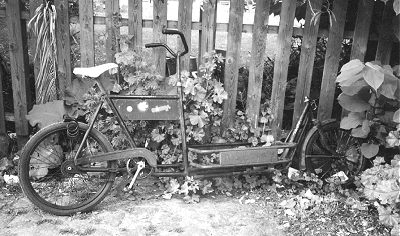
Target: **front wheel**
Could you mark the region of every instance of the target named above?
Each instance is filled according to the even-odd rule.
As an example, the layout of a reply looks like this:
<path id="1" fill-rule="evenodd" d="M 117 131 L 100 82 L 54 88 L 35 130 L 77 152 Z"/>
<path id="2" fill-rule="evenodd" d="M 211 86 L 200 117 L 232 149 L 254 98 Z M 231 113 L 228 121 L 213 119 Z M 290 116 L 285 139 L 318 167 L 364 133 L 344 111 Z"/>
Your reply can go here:
<path id="1" fill-rule="evenodd" d="M 351 180 L 365 168 L 365 157 L 361 154 L 360 147 L 360 143 L 358 139 L 351 136 L 350 132 L 346 130 L 340 129 L 340 124 L 336 121 L 327 123 L 323 124 L 318 128 L 315 127 L 310 130 L 306 137 L 302 147 L 302 158 L 305 162 L 306 169 L 307 171 L 315 174 L 323 180 L 341 172 L 342 172 Z"/>
<path id="2" fill-rule="evenodd" d="M 65 170 L 72 167 L 65 164 L 72 164 L 74 156 L 88 127 L 88 126 L 79 122 L 77 132 L 73 135 L 67 132 L 67 123 L 58 123 L 42 129 L 29 140 L 22 151 L 19 164 L 19 176 L 21 187 L 28 198 L 37 206 L 41 209 L 56 215 L 70 215 L 79 212 L 89 211 L 105 197 L 112 185 L 116 175 L 115 173 L 105 172 L 84 172 L 77 170 L 72 173 Z M 102 134 L 93 128 L 85 142 L 80 156 L 88 156 L 112 151 L 112 146 Z M 102 163 L 92 163 L 91 165 L 106 167 L 116 167 L 116 161 L 110 161 Z"/>

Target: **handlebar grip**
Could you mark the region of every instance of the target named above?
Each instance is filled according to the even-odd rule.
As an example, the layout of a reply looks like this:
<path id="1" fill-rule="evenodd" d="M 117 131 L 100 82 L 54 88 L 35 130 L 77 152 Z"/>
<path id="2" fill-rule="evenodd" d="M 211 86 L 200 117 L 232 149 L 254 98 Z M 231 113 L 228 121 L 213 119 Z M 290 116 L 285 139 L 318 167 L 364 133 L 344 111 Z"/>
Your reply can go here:
<path id="1" fill-rule="evenodd" d="M 175 29 L 163 28 L 162 31 L 163 34 L 167 34 L 171 35 L 176 34 L 180 36 L 182 43 L 184 47 L 184 53 L 183 51 L 180 55 L 182 56 L 186 54 L 187 52 L 188 54 L 188 47 L 184 34 L 178 30 Z"/>
<path id="2" fill-rule="evenodd" d="M 162 47 L 164 45 L 161 43 L 147 43 L 149 44 L 145 44 L 145 48 Z"/>

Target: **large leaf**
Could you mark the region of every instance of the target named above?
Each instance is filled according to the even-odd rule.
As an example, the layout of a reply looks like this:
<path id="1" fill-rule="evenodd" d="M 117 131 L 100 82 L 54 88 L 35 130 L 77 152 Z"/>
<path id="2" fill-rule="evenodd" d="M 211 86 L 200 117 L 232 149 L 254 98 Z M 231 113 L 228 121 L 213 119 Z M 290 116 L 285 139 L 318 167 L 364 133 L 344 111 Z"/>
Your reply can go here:
<path id="1" fill-rule="evenodd" d="M 399 124 L 400 122 L 400 109 L 399 109 L 394 113 L 393 117 L 393 121 Z"/>
<path id="2" fill-rule="evenodd" d="M 64 102 L 60 100 L 54 100 L 56 101 L 49 102 L 44 104 L 34 105 L 32 110 L 26 116 L 27 119 L 32 126 L 38 125 L 39 130 L 40 129 L 48 125 L 62 121 L 63 119 L 64 114 L 66 114 L 66 111 L 64 106 Z"/>
<path id="3" fill-rule="evenodd" d="M 351 133 L 353 137 L 362 138 L 366 138 L 368 135 L 370 131 L 370 122 L 368 120 L 364 120 L 361 127 L 359 127 L 352 129 L 352 133 Z"/>
<path id="4" fill-rule="evenodd" d="M 369 159 L 374 157 L 378 154 L 379 150 L 379 145 L 375 144 L 363 143 L 360 148 L 362 155 Z"/>
<path id="5" fill-rule="evenodd" d="M 347 117 L 345 117 L 341 120 L 340 127 L 340 128 L 348 130 L 358 127 L 360 125 L 361 125 L 365 118 L 365 113 L 354 112 L 350 112 Z"/>
<path id="6" fill-rule="evenodd" d="M 342 93 L 341 93 L 338 98 L 338 101 L 341 106 L 345 109 L 349 111 L 356 112 L 362 112 L 366 111 L 370 109 L 370 105 L 365 101 L 363 100 L 357 95 L 350 96 L 346 94 Z"/>
<path id="7" fill-rule="evenodd" d="M 364 79 L 360 79 L 356 81 L 351 85 L 349 86 L 342 86 L 341 88 L 342 92 L 350 96 L 356 95 L 359 91 L 366 87 L 370 87 Z"/>
<path id="8" fill-rule="evenodd" d="M 399 79 L 393 75 L 393 71 L 392 68 L 386 68 L 384 71 L 384 80 L 381 86 L 378 91 L 380 94 L 390 99 L 398 99 L 400 98 L 396 96 L 396 92 L 399 87 Z"/>
<path id="9" fill-rule="evenodd" d="M 394 0 L 393 4 L 393 8 L 397 16 L 398 15 L 400 14 L 400 0 Z"/>
<path id="10" fill-rule="evenodd" d="M 376 64 L 370 63 L 372 62 L 368 62 L 364 65 L 366 65 L 363 71 L 363 76 L 365 81 L 376 91 L 382 84 L 384 80 L 384 74 L 382 71 L 382 67 Z"/>
<path id="11" fill-rule="evenodd" d="M 351 85 L 358 80 L 363 77 L 362 71 L 365 66 L 359 59 L 354 59 L 342 66 L 340 75 L 337 77 L 336 82 L 341 86 L 349 86 Z"/>

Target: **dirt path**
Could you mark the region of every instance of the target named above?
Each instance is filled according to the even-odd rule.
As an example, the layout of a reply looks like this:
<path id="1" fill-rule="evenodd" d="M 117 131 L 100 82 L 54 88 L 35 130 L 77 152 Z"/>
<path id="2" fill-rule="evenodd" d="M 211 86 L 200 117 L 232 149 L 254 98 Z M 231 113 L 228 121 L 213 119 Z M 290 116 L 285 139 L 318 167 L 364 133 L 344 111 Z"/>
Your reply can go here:
<path id="1" fill-rule="evenodd" d="M 263 235 L 285 235 L 277 226 L 270 206 L 261 198 L 250 204 L 243 204 L 235 197 L 218 196 L 202 198 L 199 204 L 186 204 L 182 199 L 174 198 L 170 200 L 165 200 L 161 198 L 145 200 L 131 197 L 121 199 L 111 196 L 106 198 L 93 212 L 86 214 L 80 214 L 70 217 L 60 217 L 48 214 L 37 209 L 22 194 L 8 195 L 0 191 L 0 236 L 23 235 L 38 235 L 42 236 L 51 235 L 159 235 L 186 235 L 190 236 L 203 235 L 248 235 L 252 236 Z"/>

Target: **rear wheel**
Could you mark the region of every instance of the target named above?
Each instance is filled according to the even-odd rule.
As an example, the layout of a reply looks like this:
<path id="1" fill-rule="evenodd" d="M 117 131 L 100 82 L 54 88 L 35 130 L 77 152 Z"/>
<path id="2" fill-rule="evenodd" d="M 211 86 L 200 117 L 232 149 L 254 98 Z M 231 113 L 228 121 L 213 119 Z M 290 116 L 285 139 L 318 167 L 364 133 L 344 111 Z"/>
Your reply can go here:
<path id="1" fill-rule="evenodd" d="M 67 134 L 67 123 L 58 123 L 42 129 L 31 138 L 25 146 L 20 158 L 19 167 L 19 175 L 21 187 L 28 198 L 37 206 L 41 209 L 56 215 L 70 215 L 79 212 L 89 211 L 105 197 L 112 185 L 116 175 L 115 173 L 105 172 L 83 172 L 75 169 L 73 173 L 66 170 L 74 169 L 73 160 L 74 156 L 83 137 L 89 126 L 79 123 L 76 137 Z M 111 145 L 101 133 L 94 129 L 92 129 L 84 145 L 81 156 L 88 156 L 112 151 Z M 92 166 L 111 167 L 116 167 L 116 161 L 110 161 L 102 163 L 93 163 Z"/>
<path id="2" fill-rule="evenodd" d="M 324 124 L 318 129 L 315 127 L 309 131 L 303 144 L 302 151 L 303 158 L 305 161 L 307 171 L 314 173 L 322 179 L 328 178 L 343 171 L 350 180 L 352 180 L 354 176 L 360 173 L 365 168 L 365 158 L 361 153 L 359 140 L 351 136 L 350 132 L 346 130 L 340 129 L 340 123 L 335 121 Z"/>

